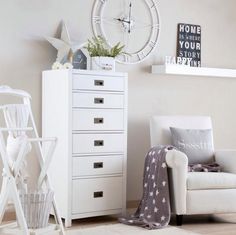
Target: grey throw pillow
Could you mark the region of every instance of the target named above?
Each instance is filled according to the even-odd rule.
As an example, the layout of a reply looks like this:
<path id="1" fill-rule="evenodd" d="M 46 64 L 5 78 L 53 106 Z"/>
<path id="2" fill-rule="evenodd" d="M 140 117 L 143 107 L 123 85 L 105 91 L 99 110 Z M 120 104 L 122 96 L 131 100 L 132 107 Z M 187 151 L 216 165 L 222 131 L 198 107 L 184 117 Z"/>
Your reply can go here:
<path id="1" fill-rule="evenodd" d="M 170 127 L 171 134 L 172 138 L 172 144 L 181 151 L 185 153 L 187 156 L 189 160 L 189 164 L 198 163 L 209 163 L 214 161 L 214 156 L 213 137 L 212 130 L 210 129 L 183 129 L 172 127 Z"/>

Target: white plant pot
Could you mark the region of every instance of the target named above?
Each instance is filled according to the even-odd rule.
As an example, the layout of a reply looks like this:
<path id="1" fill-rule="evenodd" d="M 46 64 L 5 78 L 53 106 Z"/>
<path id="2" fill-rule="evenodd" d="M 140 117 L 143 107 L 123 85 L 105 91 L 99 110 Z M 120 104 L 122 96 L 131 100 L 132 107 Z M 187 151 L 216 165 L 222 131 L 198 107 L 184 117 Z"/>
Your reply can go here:
<path id="1" fill-rule="evenodd" d="M 115 71 L 115 58 L 113 57 L 91 57 L 91 69 L 94 70 L 100 70 Z"/>

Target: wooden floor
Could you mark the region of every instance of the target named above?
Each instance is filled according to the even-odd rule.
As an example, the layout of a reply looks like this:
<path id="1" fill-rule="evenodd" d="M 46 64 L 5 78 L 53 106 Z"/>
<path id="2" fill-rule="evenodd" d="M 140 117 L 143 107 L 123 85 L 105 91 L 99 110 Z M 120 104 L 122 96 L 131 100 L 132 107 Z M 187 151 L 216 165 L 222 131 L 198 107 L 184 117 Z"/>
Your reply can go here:
<path id="1" fill-rule="evenodd" d="M 185 216 L 184 219 L 184 224 L 180 227 L 179 228 L 189 231 L 194 232 L 201 234 L 208 235 L 236 235 L 236 214 L 229 214 L 225 215 L 213 215 L 205 216 L 207 215 L 189 216 Z M 117 217 L 113 216 L 105 216 L 103 217 L 97 217 L 85 219 L 78 220 L 74 220 L 73 223 L 73 229 L 79 228 L 93 227 L 99 225 L 103 225 L 108 224 L 117 223 Z M 175 223 L 175 217 L 172 217 L 170 225 L 172 226 L 176 226 Z"/>
<path id="2" fill-rule="evenodd" d="M 228 214 L 226 215 L 213 215 L 189 216 L 185 216 L 183 225 L 178 228 L 181 228 L 188 231 L 195 232 L 200 234 L 209 235 L 236 235 L 236 214 Z M 106 217 L 88 218 L 90 219 L 74 220 L 73 223 L 73 228 L 80 227 L 93 227 L 93 226 L 109 224 L 113 223 L 117 223 L 117 219 L 116 217 L 108 216 L 104 216 Z M 175 217 L 172 217 L 170 225 L 175 226 Z"/>
<path id="3" fill-rule="evenodd" d="M 184 216 L 183 224 L 180 228 L 188 231 L 195 232 L 200 234 L 209 235 L 236 235 L 236 214 L 226 214 L 222 215 L 208 215 L 188 216 Z M 77 220 L 73 220 L 73 225 L 71 229 L 82 228 L 92 227 L 100 225 L 113 224 L 117 223 L 117 216 L 104 216 L 102 217 L 97 217 Z M 14 219 L 14 214 L 9 214 L 5 217 L 5 221 L 10 219 Z M 175 227 L 175 217 L 172 217 L 170 225 Z M 132 213 L 133 209 L 129 209 L 129 213 Z"/>
<path id="4" fill-rule="evenodd" d="M 236 214 L 227 214 L 222 215 L 206 215 L 188 216 L 184 216 L 183 225 L 179 228 L 193 232 L 200 233 L 198 234 L 217 235 L 236 235 Z M 171 222 L 171 225 L 175 226 L 175 218 L 173 218 Z"/>

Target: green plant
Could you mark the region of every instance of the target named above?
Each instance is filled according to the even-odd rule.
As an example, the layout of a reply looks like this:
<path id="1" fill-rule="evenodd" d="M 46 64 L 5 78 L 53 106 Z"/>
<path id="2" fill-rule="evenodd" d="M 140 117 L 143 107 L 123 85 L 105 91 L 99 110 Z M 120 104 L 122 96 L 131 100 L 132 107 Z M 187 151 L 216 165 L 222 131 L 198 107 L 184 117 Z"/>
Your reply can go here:
<path id="1" fill-rule="evenodd" d="M 88 39 L 88 42 L 86 47 L 85 47 L 88 51 L 91 57 L 95 57 L 99 56 L 106 57 L 115 57 L 119 55 L 125 53 L 122 51 L 125 45 L 121 45 L 119 41 L 115 46 L 111 47 L 107 44 L 105 39 L 101 36 L 96 36 L 98 37 L 93 37 L 92 40 Z"/>

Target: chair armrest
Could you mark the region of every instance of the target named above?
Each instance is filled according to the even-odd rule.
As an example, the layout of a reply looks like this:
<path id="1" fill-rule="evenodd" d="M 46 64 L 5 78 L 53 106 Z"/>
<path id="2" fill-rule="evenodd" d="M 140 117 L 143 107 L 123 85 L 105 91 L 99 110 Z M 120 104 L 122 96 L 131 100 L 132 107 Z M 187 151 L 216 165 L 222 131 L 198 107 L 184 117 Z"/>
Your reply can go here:
<path id="1" fill-rule="evenodd" d="M 167 166 L 170 168 L 168 169 L 169 175 L 169 182 L 170 190 L 171 204 L 172 212 L 179 215 L 186 214 L 186 203 L 187 189 L 186 185 L 187 177 L 188 160 L 187 156 L 183 153 L 179 151 L 175 150 L 171 150 L 167 152 L 166 156 L 166 160 Z"/>
<path id="2" fill-rule="evenodd" d="M 188 168 L 188 160 L 187 156 L 183 152 L 176 150 L 171 150 L 167 152 L 166 158 L 166 162 L 169 168 L 182 168 L 182 169 L 186 168 L 186 172 Z"/>
<path id="3" fill-rule="evenodd" d="M 225 172 L 236 174 L 236 150 L 219 150 L 215 151 L 215 159 L 216 163 L 217 163 L 222 167 L 222 171 Z"/>

